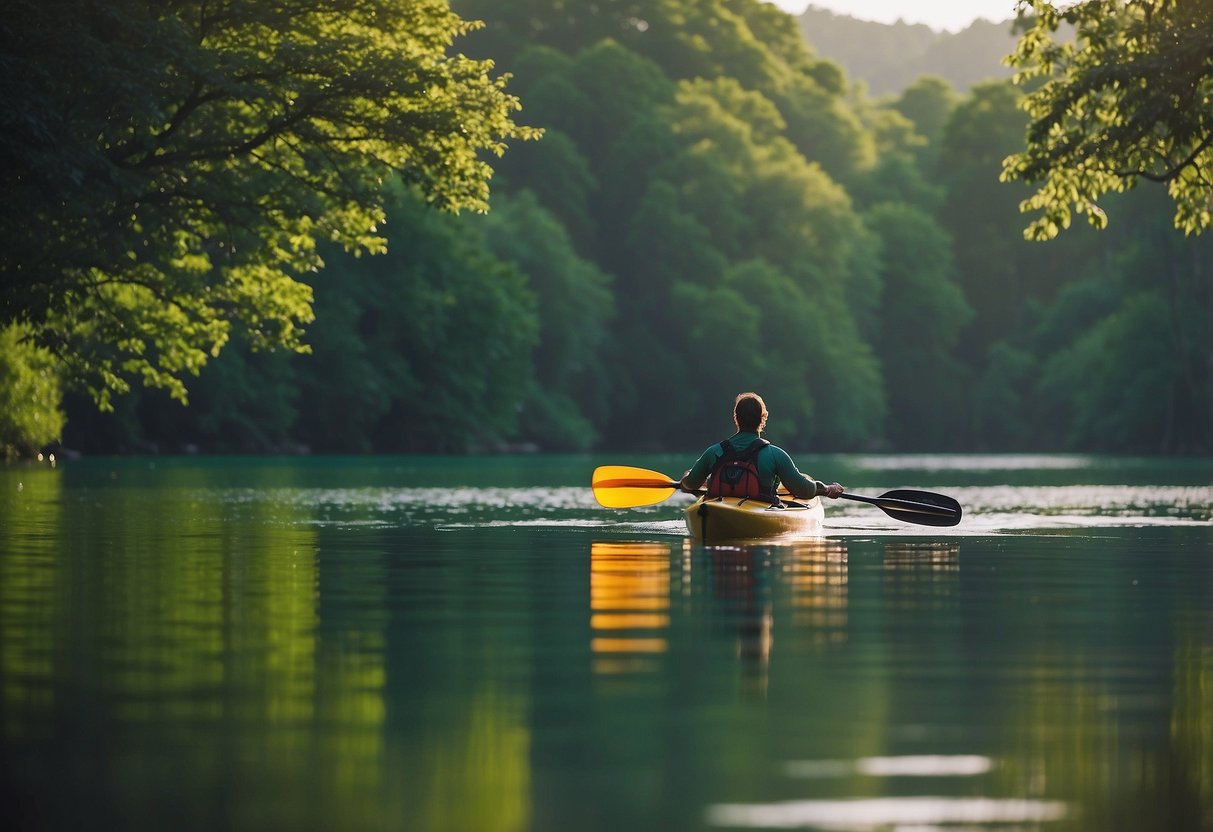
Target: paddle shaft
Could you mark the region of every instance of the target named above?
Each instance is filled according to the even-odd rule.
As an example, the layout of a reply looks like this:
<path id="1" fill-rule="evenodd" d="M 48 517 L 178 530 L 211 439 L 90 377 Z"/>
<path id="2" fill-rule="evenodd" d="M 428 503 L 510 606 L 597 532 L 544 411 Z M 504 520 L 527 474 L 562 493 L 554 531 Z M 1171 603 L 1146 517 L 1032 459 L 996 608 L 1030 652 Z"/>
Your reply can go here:
<path id="1" fill-rule="evenodd" d="M 707 491 L 706 486 L 693 490 L 684 488 L 681 482 L 666 478 L 619 478 L 613 479 L 599 480 L 593 484 L 593 488 L 649 488 L 672 489 L 694 495 L 703 496 Z M 795 497 L 785 488 L 781 487 L 777 492 L 780 497 Z"/>
<path id="2" fill-rule="evenodd" d="M 936 515 L 950 515 L 955 513 L 944 507 L 923 503 L 899 499 L 874 497 L 853 494 L 844 492 L 839 498 L 867 503 L 882 508 L 888 507 L 897 510 Z"/>

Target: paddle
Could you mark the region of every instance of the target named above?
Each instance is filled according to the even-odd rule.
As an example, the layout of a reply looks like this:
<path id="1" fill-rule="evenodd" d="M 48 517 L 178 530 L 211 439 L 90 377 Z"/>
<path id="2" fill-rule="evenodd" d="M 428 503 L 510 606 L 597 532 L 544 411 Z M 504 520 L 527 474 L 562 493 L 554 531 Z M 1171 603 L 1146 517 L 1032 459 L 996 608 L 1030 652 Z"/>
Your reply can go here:
<path id="1" fill-rule="evenodd" d="M 591 479 L 595 497 L 602 506 L 614 508 L 626 508 L 653 505 L 664 501 L 681 489 L 680 483 L 659 472 L 627 466 L 608 465 L 596 468 Z"/>
<path id="2" fill-rule="evenodd" d="M 596 500 L 605 507 L 626 508 L 653 505 L 664 501 L 681 489 L 680 483 L 659 472 L 635 467 L 614 465 L 596 467 L 592 477 L 592 486 Z M 908 489 L 897 489 L 875 497 L 843 493 L 840 498 L 867 503 L 876 506 L 893 518 L 916 524 L 934 526 L 952 526 L 958 524 L 962 516 L 962 508 L 955 499 L 938 493 Z M 781 489 L 780 496 L 791 496 Z"/>
<path id="3" fill-rule="evenodd" d="M 868 503 L 877 507 L 893 518 L 906 522 L 934 526 L 955 526 L 961 521 L 962 509 L 958 501 L 948 496 L 932 492 L 908 489 L 898 489 L 886 492 L 878 497 L 871 497 L 846 493 L 841 494 L 840 498 Z"/>

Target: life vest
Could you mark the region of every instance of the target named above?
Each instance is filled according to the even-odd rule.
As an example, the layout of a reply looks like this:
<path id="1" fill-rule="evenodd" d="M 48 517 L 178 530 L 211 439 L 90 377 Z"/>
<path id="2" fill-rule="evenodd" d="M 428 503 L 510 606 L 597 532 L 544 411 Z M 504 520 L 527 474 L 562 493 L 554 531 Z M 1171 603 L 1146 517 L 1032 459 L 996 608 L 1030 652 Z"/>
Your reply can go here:
<path id="1" fill-rule="evenodd" d="M 763 490 L 757 467 L 757 454 L 771 443 L 761 438 L 751 443 L 745 450 L 738 451 L 728 439 L 720 443 L 722 453 L 716 462 L 711 472 L 706 494 L 707 498 L 726 497 L 741 497 L 776 502 L 773 491 Z"/>

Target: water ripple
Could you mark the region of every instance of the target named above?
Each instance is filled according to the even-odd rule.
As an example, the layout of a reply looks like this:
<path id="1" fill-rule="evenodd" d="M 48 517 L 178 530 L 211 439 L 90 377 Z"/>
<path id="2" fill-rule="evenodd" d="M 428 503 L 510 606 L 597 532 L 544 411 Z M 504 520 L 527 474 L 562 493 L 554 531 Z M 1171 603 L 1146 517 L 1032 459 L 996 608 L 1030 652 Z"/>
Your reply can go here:
<path id="1" fill-rule="evenodd" d="M 542 487 L 463 486 L 446 488 L 408 487 L 213 489 L 203 496 L 237 507 L 268 504 L 283 509 L 287 514 L 314 513 L 313 523 L 343 525 L 427 525 L 446 529 L 497 525 L 624 526 L 641 528 L 655 523 L 663 534 L 681 528 L 681 511 L 691 498 L 680 494 L 661 504 L 633 509 L 604 509 L 596 503 L 589 488 L 572 486 Z M 964 535 L 1043 530 L 1207 524 L 1213 519 L 1213 486 L 1087 485 L 1032 486 L 942 486 L 932 487 L 961 501 L 965 519 L 953 529 L 932 529 L 932 535 Z M 839 500 L 828 504 L 826 534 L 878 533 L 921 533 L 923 528 L 893 520 L 872 505 Z M 883 488 L 863 488 L 863 492 L 876 497 Z"/>

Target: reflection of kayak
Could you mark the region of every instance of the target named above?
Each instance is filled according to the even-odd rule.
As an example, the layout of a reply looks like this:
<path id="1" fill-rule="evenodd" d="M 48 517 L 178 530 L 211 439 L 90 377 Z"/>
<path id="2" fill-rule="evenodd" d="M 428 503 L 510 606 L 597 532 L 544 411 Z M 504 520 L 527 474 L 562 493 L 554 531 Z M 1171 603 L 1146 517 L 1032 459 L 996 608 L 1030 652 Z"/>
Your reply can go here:
<path id="1" fill-rule="evenodd" d="M 684 514 L 688 530 L 694 539 L 708 543 L 730 540 L 744 540 L 768 538 L 790 535 L 815 535 L 821 533 L 824 519 L 824 511 L 820 498 L 786 503 L 782 506 L 772 506 L 760 501 L 737 498 L 707 498 L 701 497 L 685 509 Z"/>

